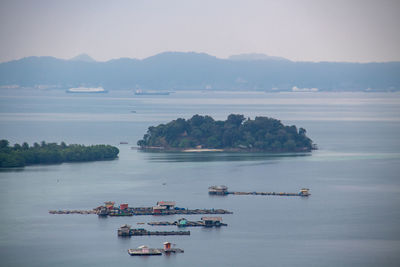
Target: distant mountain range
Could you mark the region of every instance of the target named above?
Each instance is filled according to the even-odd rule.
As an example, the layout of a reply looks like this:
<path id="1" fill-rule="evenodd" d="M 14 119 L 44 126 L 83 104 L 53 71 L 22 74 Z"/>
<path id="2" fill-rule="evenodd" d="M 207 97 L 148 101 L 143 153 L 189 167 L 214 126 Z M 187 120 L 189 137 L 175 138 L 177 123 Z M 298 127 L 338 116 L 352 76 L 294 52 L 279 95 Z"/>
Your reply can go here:
<path id="1" fill-rule="evenodd" d="M 30 87 L 66 89 L 72 87 L 102 87 L 107 90 L 130 89 L 157 90 L 251 90 L 274 91 L 356 91 L 361 90 L 384 91 L 395 91 L 400 90 L 400 62 L 372 63 L 314 62 L 294 62 L 284 58 L 267 56 L 262 54 L 250 54 L 236 55 L 226 59 L 222 59 L 202 53 L 165 52 L 142 60 L 126 58 L 115 59 L 105 62 L 98 62 L 84 54 L 69 60 L 58 59 L 53 57 L 29 57 L 0 64 L 0 87 Z"/>
<path id="2" fill-rule="evenodd" d="M 70 59 L 72 61 L 90 62 L 95 62 L 95 60 L 93 58 L 86 54 L 81 54 L 77 56 Z"/>
<path id="3" fill-rule="evenodd" d="M 287 59 L 282 57 L 270 56 L 264 54 L 254 53 L 249 53 L 245 54 L 233 55 L 229 57 L 229 60 L 240 61 L 252 61 L 267 60 L 274 61 L 272 60 L 279 61 L 291 61 Z"/>

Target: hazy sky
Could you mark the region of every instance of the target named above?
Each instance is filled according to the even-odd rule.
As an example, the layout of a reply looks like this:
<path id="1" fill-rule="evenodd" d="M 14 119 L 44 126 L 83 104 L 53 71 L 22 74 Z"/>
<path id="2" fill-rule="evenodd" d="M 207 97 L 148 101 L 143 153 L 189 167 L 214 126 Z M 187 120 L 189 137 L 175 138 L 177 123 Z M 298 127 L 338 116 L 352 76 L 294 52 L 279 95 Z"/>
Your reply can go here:
<path id="1" fill-rule="evenodd" d="M 0 0 L 0 62 L 30 56 L 53 56 L 61 58 L 70 58 L 84 52 L 101 61 L 122 57 L 143 58 L 165 51 L 189 51 L 204 52 L 222 58 L 241 53 L 263 53 L 274 56 L 279 56 L 298 61 L 400 61 L 400 1 L 392 0 L 283 0 L 269 1 L 201 0 L 197 1 L 183 0 L 138 0 L 122 1 L 100 0 L 87 1 L 64 0 Z"/>

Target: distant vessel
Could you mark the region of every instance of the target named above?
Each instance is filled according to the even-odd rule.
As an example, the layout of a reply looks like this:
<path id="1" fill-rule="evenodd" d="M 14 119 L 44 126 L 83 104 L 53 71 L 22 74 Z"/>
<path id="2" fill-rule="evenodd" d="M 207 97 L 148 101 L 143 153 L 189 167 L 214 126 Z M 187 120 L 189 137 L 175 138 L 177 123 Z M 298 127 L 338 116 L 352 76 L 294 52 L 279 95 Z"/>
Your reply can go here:
<path id="1" fill-rule="evenodd" d="M 162 255 L 162 253 L 160 249 L 153 248 L 149 248 L 148 246 L 143 245 L 135 249 L 128 249 L 128 253 L 132 256 L 147 256 L 158 255 Z"/>
<path id="2" fill-rule="evenodd" d="M 228 194 L 228 187 L 223 185 L 219 185 L 221 186 L 211 186 L 207 189 L 209 189 L 209 194 L 214 195 L 224 195 Z"/>
<path id="3" fill-rule="evenodd" d="M 101 217 L 107 217 L 109 213 L 108 209 L 104 207 L 103 208 L 102 207 L 98 213 L 98 216 Z"/>
<path id="4" fill-rule="evenodd" d="M 317 88 L 300 88 L 296 86 L 292 87 L 292 92 L 317 92 L 320 90 Z"/>
<path id="5" fill-rule="evenodd" d="M 134 94 L 137 95 L 169 95 L 170 93 L 171 92 L 157 91 L 147 91 L 139 90 L 135 90 Z"/>
<path id="6" fill-rule="evenodd" d="M 74 88 L 71 88 L 66 91 L 68 93 L 105 93 L 108 92 L 101 87 L 94 88 L 84 87 L 78 87 Z"/>

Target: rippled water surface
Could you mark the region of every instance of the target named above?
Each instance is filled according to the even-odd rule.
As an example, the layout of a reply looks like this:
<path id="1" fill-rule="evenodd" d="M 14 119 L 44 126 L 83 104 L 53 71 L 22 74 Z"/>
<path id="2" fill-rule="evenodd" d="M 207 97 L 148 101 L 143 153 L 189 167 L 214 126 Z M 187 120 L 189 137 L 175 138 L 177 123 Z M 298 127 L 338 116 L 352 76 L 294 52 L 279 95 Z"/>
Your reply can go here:
<path id="1" fill-rule="evenodd" d="M 393 93 L 290 93 L 278 94 L 231 92 L 177 92 L 168 96 L 135 96 L 130 92 L 114 92 L 96 95 L 75 95 L 54 91 L 4 91 L 0 92 L 0 137 L 14 142 L 60 142 L 88 144 L 105 143 L 118 146 L 121 150 L 119 160 L 100 162 L 33 166 L 0 172 L 0 266 L 202 266 L 206 265 L 227 266 L 400 266 L 400 141 L 400 95 Z M 283 123 L 303 127 L 320 149 L 311 153 L 299 154 L 231 153 L 153 153 L 141 152 L 133 148 L 149 126 L 167 122 L 178 117 L 190 118 L 193 114 L 208 114 L 217 119 L 225 119 L 229 113 L 239 113 L 249 117 L 268 116 L 280 119 Z M 154 230 L 176 230 L 176 227 L 151 227 L 136 224 L 153 221 L 175 221 L 183 216 L 139 216 L 101 219 L 94 215 L 50 215 L 48 209 L 89 209 L 99 206 L 105 199 L 120 203 L 126 202 L 133 206 L 151 206 L 160 200 L 174 200 L 180 208 L 223 208 L 235 212 L 222 218 L 229 226 L 218 229 L 190 228 L 191 236 L 117 238 L 116 229 L 125 223 Z M 311 188 L 310 198 L 261 196 L 240 196 L 212 197 L 207 194 L 207 187 L 215 184 L 224 184 L 234 191 L 257 191 L 296 192 L 303 187 Z M 126 249 L 145 245 L 159 247 L 167 240 L 186 250 L 183 254 L 154 257 L 130 257 Z M 201 215 L 188 215 L 186 219 L 199 220 Z M 119 145 L 119 141 L 127 141 L 130 145 Z"/>

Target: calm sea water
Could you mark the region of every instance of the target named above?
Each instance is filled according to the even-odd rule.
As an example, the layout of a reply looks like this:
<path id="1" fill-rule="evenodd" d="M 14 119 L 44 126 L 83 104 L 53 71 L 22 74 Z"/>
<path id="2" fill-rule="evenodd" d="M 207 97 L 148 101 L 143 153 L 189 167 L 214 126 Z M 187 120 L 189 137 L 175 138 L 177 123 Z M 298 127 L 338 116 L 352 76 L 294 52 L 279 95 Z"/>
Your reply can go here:
<path id="1" fill-rule="evenodd" d="M 3 90 L 0 95 L 0 137 L 8 139 L 12 143 L 48 141 L 87 144 L 105 143 L 119 146 L 121 152 L 118 160 L 101 162 L 35 166 L 0 172 L 0 266 L 7 266 L 290 266 L 297 265 L 320 266 L 400 266 L 400 94 L 336 93 L 297 93 L 277 94 L 230 92 L 178 92 L 169 96 L 135 96 L 130 92 L 112 92 L 102 95 L 73 95 L 62 92 L 12 91 Z M 148 126 L 166 122 L 179 117 L 189 118 L 195 114 L 208 114 L 217 119 L 225 119 L 229 113 L 239 113 L 249 117 L 261 115 L 281 119 L 283 123 L 306 128 L 309 136 L 319 145 L 320 150 L 304 155 L 271 155 L 259 153 L 144 153 L 131 148 L 144 134 Z M 141 227 L 138 222 L 177 220 L 183 216 L 141 216 L 101 219 L 94 215 L 48 215 L 49 209 L 89 209 L 101 205 L 106 199 L 119 203 L 126 202 L 133 206 L 150 206 L 161 200 L 174 200 L 180 208 L 222 208 L 234 211 L 233 215 L 222 215 L 228 226 L 217 229 L 190 228 L 191 236 L 117 238 L 116 229 L 125 223 Z M 303 187 L 311 188 L 312 196 L 308 198 L 292 197 L 242 196 L 210 197 L 207 193 L 208 185 L 223 184 L 235 191 L 275 191 L 296 192 Z M 158 248 L 167 240 L 186 250 L 183 254 L 153 257 L 130 257 L 126 251 L 144 244 Z M 145 227 L 152 230 L 176 230 L 175 227 Z M 191 220 L 199 220 L 201 215 L 185 216 Z M 119 145 L 119 141 L 127 141 L 130 145 Z"/>

